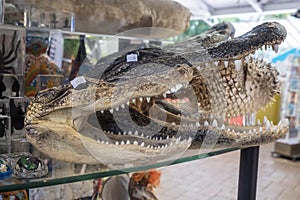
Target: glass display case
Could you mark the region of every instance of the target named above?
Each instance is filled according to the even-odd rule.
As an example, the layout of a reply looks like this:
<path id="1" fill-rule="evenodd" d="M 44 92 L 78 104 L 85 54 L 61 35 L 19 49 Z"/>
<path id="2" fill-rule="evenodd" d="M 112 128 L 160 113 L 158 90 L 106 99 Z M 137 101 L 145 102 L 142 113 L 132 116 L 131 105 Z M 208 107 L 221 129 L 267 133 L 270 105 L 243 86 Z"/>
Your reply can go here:
<path id="1" fill-rule="evenodd" d="M 85 74 L 89 69 L 94 64 L 102 57 L 117 52 L 121 48 L 127 48 L 129 46 L 143 45 L 150 42 L 139 38 L 127 38 L 116 36 L 92 35 L 66 31 L 60 32 L 64 42 L 60 47 L 56 44 L 49 45 L 51 40 L 58 37 L 56 35 L 51 38 L 51 29 L 41 29 L 30 27 L 32 28 L 24 28 L 26 35 L 26 50 L 24 54 L 25 59 L 24 68 L 24 75 L 20 76 L 24 81 L 25 94 L 27 101 L 20 100 L 20 104 L 26 111 L 27 104 L 33 96 L 37 94 L 40 90 L 58 86 L 69 81 L 73 74 Z M 102 164 L 78 164 L 56 160 L 49 157 L 40 152 L 27 142 L 23 133 L 15 140 L 12 136 L 1 149 L 0 159 L 12 166 L 16 166 L 18 161 L 24 156 L 31 157 L 38 157 L 44 162 L 47 167 L 47 173 L 40 177 L 20 177 L 13 173 L 11 177 L 0 180 L 0 192 L 20 190 L 71 183 L 80 181 L 84 181 L 134 172 L 147 170 L 191 161 L 211 157 L 233 151 L 240 150 L 239 148 L 200 150 L 188 150 L 178 155 L 174 158 L 166 158 L 141 164 L 127 163 L 129 164 L 112 164 L 108 165 Z M 51 48 L 63 48 L 60 58 L 60 64 L 54 63 L 50 56 Z M 255 167 L 255 162 L 251 163 L 247 160 L 243 160 L 247 165 Z M 78 65 L 77 61 L 81 64 L 81 68 L 74 72 L 74 66 Z M 249 181 L 254 178 L 242 178 L 243 181 Z M 159 44 L 170 43 L 169 41 L 160 41 Z M 84 37 L 84 50 L 81 42 Z M 242 173 L 248 175 L 251 172 L 247 171 Z M 78 57 L 78 55 L 84 55 L 84 59 Z M 5 101 L 5 105 L 9 106 L 9 101 Z M 126 41 L 127 47 L 124 47 L 124 41 Z M 40 65 L 35 65 L 38 61 Z M 7 120 L 11 120 L 8 115 Z M 255 185 L 249 188 L 255 188 Z M 246 194 L 244 191 L 240 193 Z M 24 132 L 24 129 L 19 129 Z M 258 160 L 258 157 L 253 158 Z"/>
<path id="2" fill-rule="evenodd" d="M 146 38 L 154 32 L 156 36 L 162 30 L 166 36 L 178 34 L 160 29 L 155 31 L 151 28 L 140 29 L 125 34 L 107 35 L 79 32 L 74 31 L 76 13 L 69 11 L 62 11 L 55 9 L 48 9 L 37 7 L 24 7 L 24 11 L 13 12 L 14 18 L 4 18 L 4 22 L 15 25 L 0 25 L 0 31 L 2 51 L 10 51 L 9 66 L 2 66 L 0 88 L 2 89 L 0 106 L 2 106 L 0 118 L 2 132 L 1 136 L 0 157 L 4 165 L 11 166 L 13 172 L 10 177 L 5 177 L 0 180 L 0 192 L 20 190 L 71 183 L 147 170 L 220 155 L 232 151 L 241 150 L 239 190 L 239 199 L 251 198 L 255 195 L 259 147 L 218 149 L 210 148 L 206 150 L 200 149 L 187 149 L 191 142 L 189 137 L 183 139 L 166 136 L 164 139 L 172 141 L 166 145 L 162 144 L 158 136 L 156 137 L 154 131 L 146 127 L 151 123 L 140 120 L 143 125 L 141 130 L 151 134 L 145 140 L 152 137 L 154 141 L 152 146 L 147 147 L 150 153 L 154 150 L 163 149 L 182 142 L 183 149 L 179 151 L 175 150 L 163 156 L 154 153 L 155 159 L 138 154 L 143 162 L 135 162 L 134 154 L 129 156 L 129 161 L 122 157 L 123 153 L 128 155 L 127 149 L 117 151 L 111 146 L 105 147 L 106 159 L 110 162 L 110 153 L 114 155 L 114 163 L 107 162 L 101 163 L 101 152 L 96 148 L 102 144 L 110 144 L 97 135 L 96 129 L 86 127 L 80 123 L 91 122 L 100 117 L 111 120 L 108 116 L 117 116 L 115 111 L 124 110 L 130 111 L 128 105 L 137 103 L 138 107 L 142 109 L 144 102 L 151 102 L 151 98 L 146 97 L 130 100 L 127 106 L 123 104 L 116 108 L 104 109 L 96 114 L 85 118 L 80 116 L 91 110 L 96 113 L 95 99 L 90 99 L 87 93 L 81 94 L 79 90 L 87 88 L 86 83 L 93 85 L 107 87 L 103 93 L 112 97 L 118 93 L 114 91 L 109 94 L 113 80 L 118 79 L 121 85 L 124 77 L 111 76 L 104 66 L 97 71 L 94 67 L 103 65 L 107 62 L 100 59 L 106 56 L 114 56 L 113 62 L 119 62 L 132 63 L 141 58 L 143 48 L 151 48 L 155 50 L 160 47 L 173 42 L 167 38 Z M 34 123 L 25 131 L 23 122 L 30 123 L 34 117 L 44 117 L 49 110 L 55 110 L 54 106 L 64 109 L 50 117 L 45 117 L 46 123 L 51 125 L 51 130 L 46 126 L 39 126 Z M 90 104 L 86 110 L 66 109 L 71 104 L 82 99 Z M 134 136 L 143 137 L 136 131 L 127 130 L 107 137 L 121 137 L 130 138 Z M 145 147 L 145 143 L 141 141 L 128 141 L 125 144 L 132 144 L 132 149 L 136 146 Z M 76 144 L 83 143 L 70 149 L 62 143 L 68 139 Z M 74 125 L 77 129 L 61 126 L 60 116 L 64 116 L 65 123 Z M 101 78 L 105 73 L 111 82 L 107 83 L 90 78 Z M 145 109 L 148 115 L 159 113 L 159 106 L 155 110 Z M 183 103 L 190 103 L 187 97 L 181 102 L 172 102 L 177 106 Z M 184 124 L 188 134 L 194 131 L 192 127 Z M 125 48 L 129 53 L 124 57 L 118 56 Z M 125 124 L 129 126 L 137 126 L 127 123 L 131 119 L 127 119 L 117 125 Z M 116 146 L 124 145 L 124 141 L 117 140 Z M 25 112 L 33 112 L 32 116 L 25 118 Z M 88 137 L 83 138 L 78 130 L 90 130 L 81 134 Z M 74 92 L 74 96 L 67 94 L 70 87 Z M 117 70 L 116 74 L 126 69 L 127 65 Z M 151 70 L 158 68 L 152 65 L 145 65 Z M 25 133 L 31 133 L 34 137 L 25 137 Z M 192 121 L 188 114 L 184 121 Z M 71 136 L 63 132 L 76 132 Z M 95 91 L 100 88 L 95 87 L 92 93 L 99 94 Z M 139 114 L 133 113 L 130 117 L 134 118 Z M 56 138 L 62 145 L 53 142 Z M 90 74 L 86 79 L 78 78 Z M 100 126 L 108 125 L 105 120 Z M 52 119 L 53 123 L 48 123 L 47 119 Z M 153 56 L 160 53 L 154 50 Z M 38 101 L 34 100 L 37 96 L 41 97 Z M 95 160 L 88 160 L 91 157 L 98 158 Z M 135 73 L 145 74 L 142 70 Z M 171 78 L 165 85 L 171 84 Z M 104 135 L 109 135 L 110 131 L 106 131 Z M 43 112 L 39 112 L 41 108 L 45 108 Z M 87 162 L 83 159 L 88 155 Z M 128 73 L 128 77 L 132 77 L 132 74 Z M 72 157 L 74 153 L 79 157 Z M 44 145 L 38 142 L 45 141 Z M 55 103 L 57 99 L 62 101 Z M 224 102 L 218 103 L 223 106 Z M 40 141 L 34 140 L 38 137 Z M 195 122 L 196 127 L 200 126 Z M 135 51 L 138 46 L 139 51 Z M 136 85 L 132 84 L 132 89 Z M 31 103 L 31 108 L 27 106 Z M 73 121 L 68 121 L 71 117 Z M 69 162 L 74 160 L 79 162 Z M 55 150 L 59 149 L 59 153 Z M 115 159 L 119 156 L 119 160 Z"/>

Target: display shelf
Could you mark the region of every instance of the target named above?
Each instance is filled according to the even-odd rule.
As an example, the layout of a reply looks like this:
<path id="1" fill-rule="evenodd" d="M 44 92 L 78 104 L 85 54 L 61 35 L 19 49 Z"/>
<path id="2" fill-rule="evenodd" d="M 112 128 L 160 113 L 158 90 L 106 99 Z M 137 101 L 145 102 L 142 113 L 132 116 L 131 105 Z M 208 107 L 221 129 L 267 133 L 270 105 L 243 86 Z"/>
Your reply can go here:
<path id="1" fill-rule="evenodd" d="M 274 151 L 272 154 L 273 157 L 278 155 L 279 156 L 286 157 L 291 159 L 294 161 L 295 161 L 300 158 L 300 143 L 298 138 L 290 138 L 288 139 L 281 139 L 275 142 Z"/>
<path id="2" fill-rule="evenodd" d="M 223 149 L 213 150 L 203 153 L 199 153 L 199 149 L 197 150 L 187 150 L 183 155 L 176 159 L 172 160 L 164 160 L 149 164 L 142 165 L 131 167 L 127 167 L 131 165 L 117 166 L 109 166 L 109 167 L 102 165 L 88 165 L 90 166 L 69 163 L 53 160 L 50 163 L 49 172 L 47 176 L 42 178 L 34 179 L 21 179 L 14 176 L 0 181 L 0 192 L 34 188 L 75 182 L 112 176 L 128 173 L 147 170 L 155 168 L 177 164 L 206 158 L 211 157 L 238 150 L 238 148 L 229 148 L 227 149 Z M 80 172 L 76 173 L 73 171 L 80 171 L 81 166 L 87 169 L 85 173 Z"/>

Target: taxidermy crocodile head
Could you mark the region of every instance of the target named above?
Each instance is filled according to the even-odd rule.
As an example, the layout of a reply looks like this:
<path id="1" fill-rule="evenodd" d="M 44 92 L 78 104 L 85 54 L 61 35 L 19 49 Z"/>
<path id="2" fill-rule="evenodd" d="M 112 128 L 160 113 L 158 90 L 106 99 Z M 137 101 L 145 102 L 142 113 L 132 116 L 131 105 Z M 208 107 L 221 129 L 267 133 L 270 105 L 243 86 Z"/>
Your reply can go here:
<path id="1" fill-rule="evenodd" d="M 28 141 L 41 151 L 53 158 L 76 163 L 137 163 L 150 162 L 181 153 L 188 148 L 197 146 L 224 147 L 241 147 L 257 145 L 274 141 L 284 135 L 288 130 L 288 123 L 284 122 L 274 125 L 266 119 L 263 124 L 257 123 L 253 120 L 245 121 L 242 126 L 229 124 L 226 120 L 230 117 L 248 115 L 266 106 L 280 90 L 280 84 L 277 70 L 265 61 L 255 59 L 251 54 L 264 47 L 270 47 L 277 52 L 278 46 L 286 37 L 286 30 L 277 22 L 268 22 L 260 25 L 241 36 L 230 39 L 234 34 L 234 30 L 231 24 L 222 23 L 214 26 L 209 30 L 198 36 L 179 43 L 161 48 L 151 47 L 125 50 L 99 60 L 98 64 L 86 75 L 86 82 L 79 87 L 68 84 L 39 92 L 29 106 L 25 121 Z M 128 55 L 134 55 L 136 59 L 128 61 Z"/>

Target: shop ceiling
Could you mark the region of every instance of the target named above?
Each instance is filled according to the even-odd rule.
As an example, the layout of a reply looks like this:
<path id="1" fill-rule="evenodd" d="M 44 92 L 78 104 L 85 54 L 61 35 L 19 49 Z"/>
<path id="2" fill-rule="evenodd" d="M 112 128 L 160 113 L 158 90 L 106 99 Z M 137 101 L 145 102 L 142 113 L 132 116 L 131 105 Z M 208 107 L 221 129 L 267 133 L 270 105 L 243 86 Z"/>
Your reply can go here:
<path id="1" fill-rule="evenodd" d="M 248 14 L 256 14 L 285 13 L 289 12 L 296 11 L 296 9 L 300 9 L 300 0 L 175 0 L 190 9 L 192 15 L 192 19 L 204 19 L 214 17 L 230 17 L 235 15 Z"/>
<path id="2" fill-rule="evenodd" d="M 240 27 L 236 29 L 236 36 L 243 34 L 247 30 L 249 30 L 255 26 L 263 21 L 263 16 L 268 14 L 295 13 L 298 9 L 300 13 L 300 0 L 175 0 L 191 10 L 192 15 L 192 19 L 205 20 L 208 24 L 217 23 L 219 18 L 226 18 L 237 17 L 240 19 L 239 22 L 233 22 L 234 27 Z M 288 32 L 287 38 L 283 46 L 287 48 L 295 47 L 300 48 L 300 18 L 291 16 L 285 19 L 276 19 L 285 26 Z M 217 20 L 210 20 L 215 19 Z"/>

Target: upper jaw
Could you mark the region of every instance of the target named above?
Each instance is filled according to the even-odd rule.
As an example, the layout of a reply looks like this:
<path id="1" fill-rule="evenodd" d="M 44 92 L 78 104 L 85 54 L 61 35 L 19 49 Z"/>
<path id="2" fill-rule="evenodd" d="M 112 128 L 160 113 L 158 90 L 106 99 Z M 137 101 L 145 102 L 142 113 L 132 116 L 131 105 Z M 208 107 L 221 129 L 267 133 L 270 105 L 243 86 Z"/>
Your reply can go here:
<path id="1" fill-rule="evenodd" d="M 283 42 L 286 37 L 287 33 L 283 26 L 276 22 L 266 22 L 254 28 L 250 31 L 238 37 L 232 38 L 234 39 L 224 41 L 219 43 L 214 46 L 207 49 L 209 54 L 213 60 L 238 60 L 243 58 L 261 48 L 269 46 L 275 51 L 278 52 L 278 45 Z"/>

